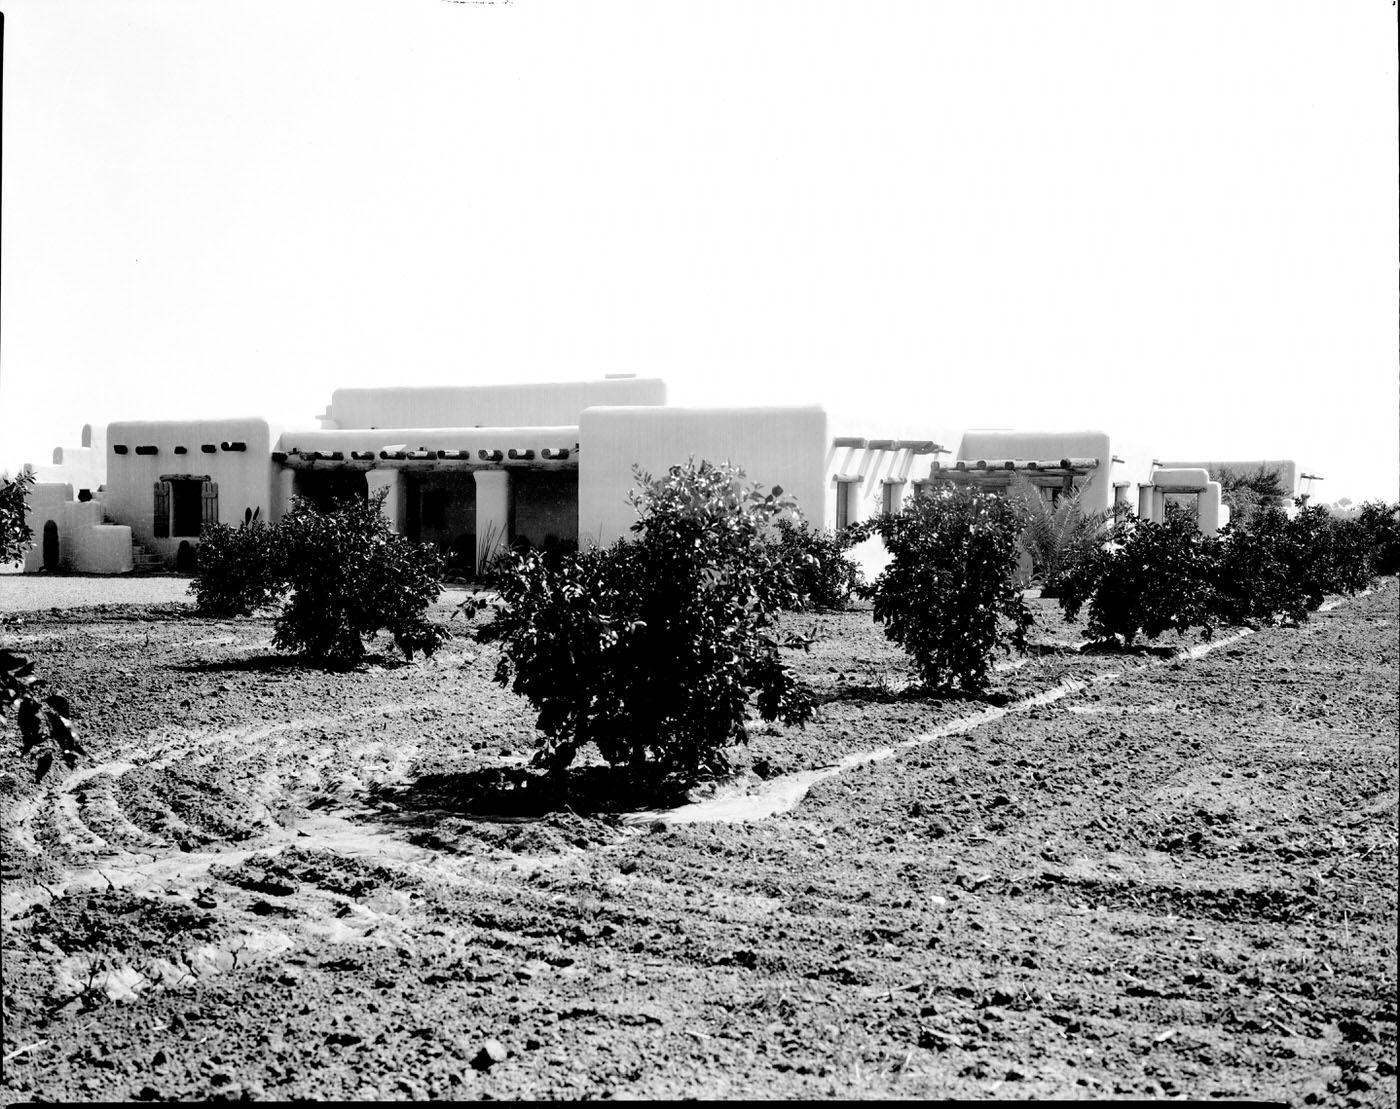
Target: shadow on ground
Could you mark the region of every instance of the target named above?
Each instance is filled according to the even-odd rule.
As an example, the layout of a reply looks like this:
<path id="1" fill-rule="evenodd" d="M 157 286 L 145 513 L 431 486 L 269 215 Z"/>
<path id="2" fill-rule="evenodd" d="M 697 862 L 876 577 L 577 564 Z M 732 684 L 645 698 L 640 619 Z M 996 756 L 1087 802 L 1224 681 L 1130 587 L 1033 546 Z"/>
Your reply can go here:
<path id="1" fill-rule="evenodd" d="M 688 801 L 688 789 L 676 779 L 647 779 L 628 774 L 625 770 L 602 766 L 575 767 L 553 775 L 526 766 L 480 768 L 472 771 L 427 774 L 404 784 L 381 786 L 371 790 L 366 802 L 377 820 L 400 825 L 421 825 L 427 828 L 446 817 L 493 822 L 537 820 L 560 812 L 584 816 L 615 815 L 646 809 L 675 807 Z"/>
<path id="2" fill-rule="evenodd" d="M 1013 697 L 1003 691 L 989 690 L 978 693 L 971 693 L 953 689 L 930 689 L 917 681 L 903 687 L 895 687 L 885 683 L 868 684 L 855 682 L 845 682 L 832 688 L 811 690 L 813 705 L 820 706 L 840 702 L 875 703 L 919 702 L 932 703 L 972 703 L 1000 707 L 1010 703 Z"/>
<path id="3" fill-rule="evenodd" d="M 197 662 L 168 664 L 165 669 L 180 672 L 195 673 L 250 672 L 265 672 L 283 670 L 319 670 L 331 673 L 339 673 L 373 667 L 388 670 L 400 669 L 409 664 L 399 655 L 374 653 L 366 655 L 349 666 L 335 666 L 308 660 L 301 655 L 263 654 L 230 659 L 202 660 Z"/>
<path id="4" fill-rule="evenodd" d="M 1175 656 L 1181 652 L 1182 647 L 1156 644 L 1133 643 L 1127 646 L 1117 639 L 1089 641 L 1077 652 L 1083 655 L 1101 655 L 1135 657 L 1147 657 L 1167 659 Z"/>

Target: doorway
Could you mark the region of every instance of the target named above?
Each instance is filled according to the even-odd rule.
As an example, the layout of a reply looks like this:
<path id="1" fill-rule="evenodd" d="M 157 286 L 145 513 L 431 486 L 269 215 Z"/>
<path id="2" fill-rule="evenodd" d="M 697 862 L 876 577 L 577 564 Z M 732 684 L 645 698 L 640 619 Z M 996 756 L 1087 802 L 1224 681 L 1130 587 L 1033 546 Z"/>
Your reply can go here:
<path id="1" fill-rule="evenodd" d="M 55 521 L 49 520 L 43 525 L 42 544 L 43 569 L 50 572 L 57 572 L 60 568 L 60 548 L 58 528 Z"/>
<path id="2" fill-rule="evenodd" d="M 470 472 L 449 470 L 405 474 L 405 534 L 412 540 L 435 543 L 444 558 L 448 572 L 471 575 L 475 569 L 476 527 L 476 492 L 474 476 Z"/>
<path id="3" fill-rule="evenodd" d="M 578 474 L 576 470 L 547 471 L 527 471 L 512 474 L 511 520 L 511 540 L 524 540 L 532 547 L 545 550 L 576 549 L 578 537 Z"/>
<path id="4" fill-rule="evenodd" d="M 320 512 L 330 512 L 335 504 L 355 499 L 364 500 L 368 498 L 368 482 L 364 472 L 351 470 L 300 470 L 295 472 L 293 491 L 295 495 L 307 500 Z"/>
<path id="5" fill-rule="evenodd" d="M 202 479 L 190 478 L 170 479 L 172 515 L 171 535 L 177 537 L 198 536 L 203 522 L 202 492 L 204 483 Z"/>

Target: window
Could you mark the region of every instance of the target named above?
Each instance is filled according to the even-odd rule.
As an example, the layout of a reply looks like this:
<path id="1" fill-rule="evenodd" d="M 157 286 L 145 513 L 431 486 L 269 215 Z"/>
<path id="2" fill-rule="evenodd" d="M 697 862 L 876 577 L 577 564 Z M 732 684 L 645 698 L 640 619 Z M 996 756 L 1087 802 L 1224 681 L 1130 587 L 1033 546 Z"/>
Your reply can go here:
<path id="1" fill-rule="evenodd" d="M 157 481 L 154 486 L 153 523 L 153 534 L 155 538 L 168 538 L 170 534 L 170 519 L 171 483 L 166 481 Z"/>
<path id="2" fill-rule="evenodd" d="M 841 531 L 856 521 L 856 499 L 860 484 L 858 479 L 838 478 L 836 482 L 836 496 L 835 529 Z"/>

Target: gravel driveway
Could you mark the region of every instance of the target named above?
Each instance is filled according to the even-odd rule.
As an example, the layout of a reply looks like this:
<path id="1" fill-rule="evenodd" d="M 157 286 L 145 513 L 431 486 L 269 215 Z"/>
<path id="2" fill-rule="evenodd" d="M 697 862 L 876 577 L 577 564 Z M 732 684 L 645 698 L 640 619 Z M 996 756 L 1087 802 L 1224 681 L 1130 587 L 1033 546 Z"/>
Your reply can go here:
<path id="1" fill-rule="evenodd" d="M 188 603 L 192 600 L 188 592 L 189 576 L 51 576 L 39 574 L 0 573 L 0 612 L 38 611 L 89 607 L 106 604 L 153 604 Z"/>

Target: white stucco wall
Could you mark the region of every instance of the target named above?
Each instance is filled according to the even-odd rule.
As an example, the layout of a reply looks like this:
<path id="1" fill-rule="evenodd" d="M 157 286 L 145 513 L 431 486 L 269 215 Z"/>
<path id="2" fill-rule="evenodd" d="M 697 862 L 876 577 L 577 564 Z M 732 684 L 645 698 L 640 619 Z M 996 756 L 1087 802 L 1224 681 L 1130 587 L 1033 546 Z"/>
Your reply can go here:
<path id="1" fill-rule="evenodd" d="M 796 498 L 808 521 L 816 528 L 826 526 L 825 462 L 829 443 L 827 415 L 820 406 L 747 408 L 601 407 L 586 409 L 580 417 L 579 494 L 579 542 L 607 544 L 629 534 L 637 515 L 627 499 L 634 486 L 633 463 L 655 476 L 692 457 L 718 463 L 727 461 L 743 468 L 749 483 L 759 483 L 770 489 L 776 485 Z"/>
<path id="2" fill-rule="evenodd" d="M 1087 512 L 1107 510 L 1113 503 L 1113 481 L 1122 479 L 1115 478 L 1109 439 L 1106 433 L 1094 430 L 1051 432 L 1013 431 L 969 431 L 964 434 L 952 460 L 1005 459 L 1046 460 L 1066 458 L 1096 458 L 1099 465 L 1081 485 L 1081 504 Z"/>
<path id="3" fill-rule="evenodd" d="M 23 559 L 24 572 L 37 572 L 43 569 L 43 542 L 45 525 L 52 520 L 58 530 L 60 570 L 72 572 L 107 574 L 125 573 L 132 569 L 131 531 L 127 526 L 103 524 L 104 506 L 100 498 L 85 502 L 75 501 L 73 485 L 65 483 L 41 482 L 31 488 L 27 519 L 34 534 L 34 543 Z"/>
<path id="4" fill-rule="evenodd" d="M 273 502 L 271 448 L 273 429 L 260 417 L 216 420 L 114 422 L 107 427 L 107 492 L 104 498 L 108 515 L 115 521 L 129 525 L 139 542 L 172 561 L 181 541 L 193 541 L 192 537 L 176 536 L 156 540 L 153 531 L 153 487 L 166 474 L 206 475 L 219 486 L 219 522 L 234 525 L 242 521 L 246 508 L 260 508 L 265 519 Z M 244 451 L 225 451 L 220 447 L 223 442 L 244 442 Z M 155 445 L 156 455 L 136 454 L 137 446 Z M 127 446 L 127 454 L 115 454 L 116 446 Z M 202 450 L 207 443 L 217 448 L 210 454 Z M 175 453 L 176 446 L 186 448 L 184 455 Z"/>
<path id="5" fill-rule="evenodd" d="M 95 432 L 91 425 L 84 425 L 81 431 L 81 444 L 76 446 L 59 446 L 54 448 L 49 460 L 41 464 L 30 464 L 37 482 L 72 485 L 75 491 L 85 489 L 95 493 L 104 485 L 106 460 L 104 450 L 104 428 Z"/>
<path id="6" fill-rule="evenodd" d="M 665 405 L 667 388 L 661 379 L 636 377 L 573 382 L 475 386 L 399 387 L 338 389 L 333 394 L 327 426 L 342 428 L 388 428 L 526 426 L 576 424 L 582 411 L 590 406 Z"/>
<path id="7" fill-rule="evenodd" d="M 1162 457 L 1158 446 L 1154 441 L 1127 439 L 1115 436 L 1112 440 L 1113 454 L 1123 459 L 1123 463 L 1115 463 L 1113 469 L 1113 482 L 1129 482 L 1126 488 L 1127 502 L 1136 511 L 1138 488 L 1149 481 L 1151 473 L 1155 466 L 1154 460 Z"/>
<path id="8" fill-rule="evenodd" d="M 75 490 L 87 489 L 95 493 L 105 482 L 105 458 L 96 449 L 89 447 L 55 447 L 51 463 L 33 466 L 36 481 L 72 485 Z"/>

